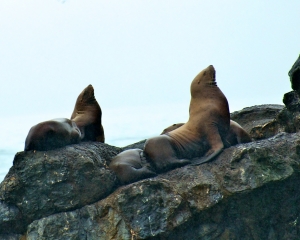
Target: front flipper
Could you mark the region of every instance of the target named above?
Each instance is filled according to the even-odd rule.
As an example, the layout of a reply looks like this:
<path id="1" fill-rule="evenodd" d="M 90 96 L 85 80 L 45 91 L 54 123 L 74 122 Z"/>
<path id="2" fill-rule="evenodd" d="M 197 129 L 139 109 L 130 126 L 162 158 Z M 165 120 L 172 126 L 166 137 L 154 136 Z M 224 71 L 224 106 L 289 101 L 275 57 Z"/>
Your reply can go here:
<path id="1" fill-rule="evenodd" d="M 189 165 L 195 166 L 200 165 L 207 162 L 211 161 L 211 160 L 219 155 L 223 150 L 223 148 L 221 148 L 217 150 L 210 154 L 210 155 L 195 159 L 196 160 L 192 160 L 192 163 Z"/>
<path id="2" fill-rule="evenodd" d="M 210 128 L 207 135 L 207 140 L 208 144 L 210 147 L 209 151 L 204 155 L 206 156 L 193 160 L 195 161 L 192 161 L 191 165 L 196 166 L 194 165 L 199 165 L 207 162 L 211 160 L 217 156 L 223 151 L 224 147 L 224 145 L 222 139 L 216 126 L 214 126 Z"/>

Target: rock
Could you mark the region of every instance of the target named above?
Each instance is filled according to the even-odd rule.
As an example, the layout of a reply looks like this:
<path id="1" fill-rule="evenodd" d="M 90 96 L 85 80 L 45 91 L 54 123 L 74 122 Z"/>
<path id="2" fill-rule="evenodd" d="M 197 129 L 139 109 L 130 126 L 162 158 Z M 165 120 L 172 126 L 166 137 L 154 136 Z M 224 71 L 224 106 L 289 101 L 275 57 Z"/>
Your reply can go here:
<path id="1" fill-rule="evenodd" d="M 262 105 L 246 108 L 231 114 L 231 118 L 250 132 L 253 139 L 258 141 L 238 145 L 225 149 L 214 161 L 198 166 L 187 166 L 170 171 L 153 178 L 146 179 L 121 187 L 114 173 L 108 168 L 111 158 L 126 149 L 143 148 L 145 140 L 120 148 L 101 143 L 87 142 L 49 151 L 23 152 L 17 153 L 12 167 L 0 186 L 0 239 L 8 240 L 51 239 L 214 239 L 299 239 L 300 225 L 300 187 L 300 107 L 299 97 L 295 90 L 284 95 L 284 105 Z"/>
<path id="2" fill-rule="evenodd" d="M 231 113 L 231 119 L 239 123 L 248 133 L 251 132 L 252 128 L 256 127 L 258 125 L 263 125 L 267 123 L 272 121 L 279 113 L 284 107 L 283 105 L 271 104 L 264 104 L 262 105 L 258 105 L 250 107 L 243 108 L 242 110 Z"/>
<path id="3" fill-rule="evenodd" d="M 0 220 L 1 218 L 0 225 L 1 233 L 19 232 L 23 232 L 26 230 L 25 226 L 22 226 L 22 224 L 17 224 L 20 223 L 22 220 L 22 216 L 19 210 L 16 206 L 12 205 L 9 205 L 2 201 L 0 201 Z M 0 239 L 4 239 L 2 238 L 0 238 Z"/>
<path id="4" fill-rule="evenodd" d="M 300 134 L 281 133 L 272 138 L 227 148 L 215 161 L 198 166 L 187 166 L 162 174 L 157 177 L 143 180 L 126 186 L 121 187 L 104 199 L 76 210 L 52 215 L 35 221 L 28 226 L 24 239 L 188 239 L 299 239 L 300 224 L 297 222 L 300 215 L 300 178 L 299 174 L 300 164 Z"/>
<path id="5" fill-rule="evenodd" d="M 300 91 L 300 54 L 298 58 L 292 67 L 288 74 L 290 78 L 292 89 L 296 91 L 299 95 Z"/>
<path id="6" fill-rule="evenodd" d="M 0 239 L 3 240 L 23 240 L 25 239 L 21 236 L 23 235 L 17 234 L 0 234 Z"/>
<path id="7" fill-rule="evenodd" d="M 108 165 L 112 157 L 119 153 L 121 149 L 101 143 L 91 142 L 67 146 L 56 150 L 47 151 L 21 152 L 16 154 L 12 167 L 0 186 L 0 198 L 2 205 L 0 203 L 0 216 L 9 216 L 0 219 L 0 226 L 4 226 L 10 223 L 14 226 L 14 233 L 20 233 L 24 232 L 25 227 L 34 220 L 51 215 L 51 214 L 73 210 L 95 202 L 109 195 L 117 186 L 117 182 L 115 174 L 108 169 Z M 0 228 L 0 233 L 7 233 L 5 228 Z M 11 215 L 17 217 L 10 219 Z M 14 206 L 9 208 L 9 205 Z"/>
<path id="8" fill-rule="evenodd" d="M 299 176 L 300 134 L 279 133 L 274 137 L 260 141 L 237 145 L 227 149 L 214 161 L 198 166 L 187 166 L 147 179 L 121 187 L 114 174 L 107 168 L 112 157 L 125 149 L 143 148 L 145 140 L 120 148 L 101 143 L 90 142 L 67 146 L 60 149 L 44 152 L 22 152 L 16 154 L 13 166 L 0 186 L 0 239 L 157 239 L 290 239 L 297 239 L 298 224 L 300 193 L 298 187 L 300 180 Z M 267 133 L 265 126 L 280 122 L 282 130 L 294 127 L 295 133 L 297 123 L 293 120 L 298 113 L 298 95 L 292 92 L 285 95 L 285 107 L 278 105 L 261 105 L 243 109 L 231 114 L 232 119 L 251 131 L 260 127 L 263 133 Z M 278 131 L 278 127 L 271 133 L 275 135 Z"/>
<path id="9" fill-rule="evenodd" d="M 295 90 L 284 95 L 283 100 L 285 107 L 277 114 L 273 120 L 264 123 L 256 126 L 251 129 L 250 132 L 251 137 L 256 140 L 268 138 L 274 136 L 279 133 L 283 132 L 294 133 L 300 131 L 300 104 L 299 97 Z"/>

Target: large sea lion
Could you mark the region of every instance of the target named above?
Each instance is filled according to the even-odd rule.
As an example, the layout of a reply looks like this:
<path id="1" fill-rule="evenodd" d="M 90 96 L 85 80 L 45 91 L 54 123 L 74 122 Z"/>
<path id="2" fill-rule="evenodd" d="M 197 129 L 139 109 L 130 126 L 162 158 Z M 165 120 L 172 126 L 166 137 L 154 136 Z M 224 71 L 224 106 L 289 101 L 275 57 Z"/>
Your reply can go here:
<path id="1" fill-rule="evenodd" d="M 146 160 L 143 156 L 143 151 L 140 149 L 130 149 L 120 153 L 112 159 L 111 164 L 110 162 L 109 168 L 115 172 L 118 178 L 122 184 L 126 184 L 134 182 L 143 179 L 156 176 L 156 173 L 150 168 L 149 164 L 145 163 Z"/>
<path id="2" fill-rule="evenodd" d="M 80 94 L 77 99 L 71 118 L 78 126 L 82 134 L 82 141 L 95 141 L 104 142 L 105 139 L 104 134 L 104 130 L 101 122 L 102 112 L 100 107 L 94 95 L 94 89 L 92 85 L 88 85 Z"/>
<path id="3" fill-rule="evenodd" d="M 237 144 L 243 143 L 247 143 L 252 141 L 252 140 L 249 134 L 236 122 L 232 120 L 230 120 L 230 128 L 228 133 L 225 139 L 224 145 L 227 147 L 233 146 Z M 172 131 L 184 125 L 184 123 L 176 123 L 178 124 L 174 124 L 164 129 L 161 135 Z"/>
<path id="4" fill-rule="evenodd" d="M 33 150 L 37 150 L 44 151 L 62 147 L 71 144 L 79 143 L 82 136 L 80 131 L 75 122 L 65 118 L 58 118 L 60 119 L 55 119 L 47 121 L 42 122 L 32 127 L 29 132 L 26 138 L 25 143 L 25 151 Z"/>
<path id="5" fill-rule="evenodd" d="M 226 97 L 218 87 L 215 80 L 215 71 L 214 66 L 210 65 L 196 76 L 192 82 L 190 87 L 191 95 L 189 118 L 188 122 L 176 129 L 166 134 L 151 138 L 146 141 L 144 148 L 144 153 L 148 161 L 152 163 L 158 172 L 160 172 L 190 163 L 190 159 L 199 158 L 195 161 L 191 164 L 196 165 L 209 161 L 220 154 L 224 147 L 223 142 L 228 134 L 230 123 L 230 116 L 228 103 Z M 199 159 L 200 156 L 204 158 Z"/>

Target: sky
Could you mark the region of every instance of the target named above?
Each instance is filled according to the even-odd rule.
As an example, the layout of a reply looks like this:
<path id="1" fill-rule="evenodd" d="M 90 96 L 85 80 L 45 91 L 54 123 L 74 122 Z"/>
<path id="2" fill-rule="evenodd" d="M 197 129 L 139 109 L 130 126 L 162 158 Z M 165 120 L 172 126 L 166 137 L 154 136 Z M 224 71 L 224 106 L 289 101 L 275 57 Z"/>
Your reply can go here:
<path id="1" fill-rule="evenodd" d="M 288 72 L 300 54 L 299 0 L 279 1 L 211 0 L 186 1 L 170 0 L 112 0 L 108 1 L 96 0 L 68 0 L 64 1 L 52 0 L 0 0 L 0 7 L 0 100 L 1 116 L 0 155 L 8 149 L 13 152 L 22 151 L 25 139 L 30 127 L 42 121 L 63 117 L 70 118 L 77 96 L 89 83 L 94 86 L 96 98 L 104 114 L 102 119 L 107 143 L 118 146 L 123 146 L 159 134 L 166 127 L 174 123 L 187 121 L 190 96 L 189 88 L 192 80 L 201 70 L 212 64 L 216 70 L 216 81 L 228 100 L 231 113 L 246 107 L 263 104 L 281 104 L 284 93 L 291 91 Z"/>

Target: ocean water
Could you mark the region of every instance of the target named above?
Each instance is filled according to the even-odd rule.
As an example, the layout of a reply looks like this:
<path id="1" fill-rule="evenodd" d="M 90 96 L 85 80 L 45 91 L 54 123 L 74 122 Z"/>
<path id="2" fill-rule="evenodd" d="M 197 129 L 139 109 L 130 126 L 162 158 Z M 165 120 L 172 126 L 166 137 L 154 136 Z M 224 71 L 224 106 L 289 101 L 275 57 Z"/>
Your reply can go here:
<path id="1" fill-rule="evenodd" d="M 148 106 L 146 107 L 131 107 L 110 109 L 103 111 L 102 120 L 105 133 L 105 143 L 116 146 L 121 147 L 128 145 L 153 136 L 159 135 L 163 129 L 174 123 L 183 122 L 187 121 L 188 117 L 188 110 L 184 104 L 176 104 L 172 105 Z M 25 139 L 31 126 L 32 126 L 40 122 L 59 117 L 65 117 L 69 115 L 69 113 L 62 113 L 58 114 L 39 114 L 28 116 L 11 116 L 0 119 L 1 132 L 0 147 L 0 183 L 4 178 L 13 164 L 13 160 L 16 153 L 23 151 L 24 147 Z"/>

